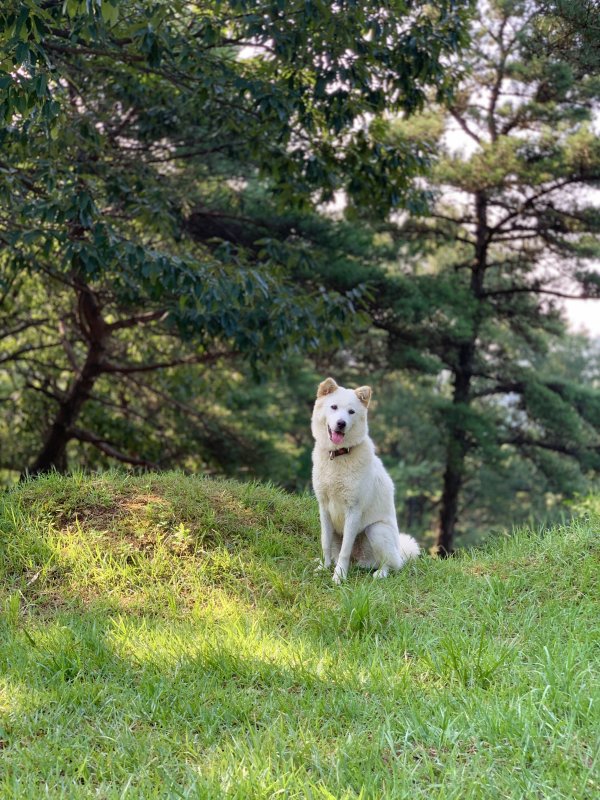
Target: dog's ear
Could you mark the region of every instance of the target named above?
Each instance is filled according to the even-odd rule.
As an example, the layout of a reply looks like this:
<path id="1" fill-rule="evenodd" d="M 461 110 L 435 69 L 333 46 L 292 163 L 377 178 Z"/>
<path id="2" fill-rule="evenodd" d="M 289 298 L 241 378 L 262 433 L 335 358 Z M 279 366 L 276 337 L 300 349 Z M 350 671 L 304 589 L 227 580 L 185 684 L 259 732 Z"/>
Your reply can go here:
<path id="1" fill-rule="evenodd" d="M 337 390 L 338 386 L 336 382 L 333 378 L 329 377 L 319 384 L 317 394 L 317 398 L 327 395 Z"/>
<path id="2" fill-rule="evenodd" d="M 363 386 L 354 390 L 358 398 L 363 405 L 368 408 L 371 399 L 372 391 L 370 386 Z"/>

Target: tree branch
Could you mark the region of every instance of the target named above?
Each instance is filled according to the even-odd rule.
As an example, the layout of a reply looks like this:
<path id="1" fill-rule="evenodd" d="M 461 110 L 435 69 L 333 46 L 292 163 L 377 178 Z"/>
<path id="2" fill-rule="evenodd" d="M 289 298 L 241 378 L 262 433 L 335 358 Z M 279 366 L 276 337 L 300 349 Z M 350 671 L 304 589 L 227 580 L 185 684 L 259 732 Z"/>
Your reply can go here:
<path id="1" fill-rule="evenodd" d="M 509 221 L 525 213 L 527 208 L 531 208 L 538 199 L 567 185 L 578 182 L 578 178 L 570 177 L 557 182 L 550 186 L 546 186 L 525 200 L 518 209 L 512 211 L 502 219 L 490 228 L 492 235 L 499 230 Z"/>
<path id="2" fill-rule="evenodd" d="M 46 323 L 49 321 L 49 317 L 37 320 L 28 320 L 21 323 L 15 327 L 6 331 L 0 332 L 0 339 L 6 338 L 17 334 L 32 327 L 37 327 Z"/>
<path id="3" fill-rule="evenodd" d="M 587 300 L 600 299 L 597 294 L 584 293 L 576 295 L 571 294 L 557 290 L 547 289 L 534 285 L 532 286 L 525 286 L 513 287 L 505 289 L 488 290 L 483 293 L 482 297 L 488 297 L 517 294 L 521 293 L 542 294 L 567 299 Z"/>
<path id="4" fill-rule="evenodd" d="M 233 352 L 226 352 L 210 353 L 199 356 L 192 356 L 184 358 L 173 359 L 165 362 L 156 362 L 149 364 L 121 365 L 105 361 L 101 362 L 101 372 L 127 374 L 144 372 L 148 372 L 180 365 L 201 364 L 212 363 L 223 357 L 231 358 L 240 354 L 235 351 Z"/>
<path id="5" fill-rule="evenodd" d="M 161 321 L 165 319 L 168 314 L 168 311 L 163 309 L 146 313 L 119 320 L 113 323 L 107 324 L 107 331 L 110 333 L 117 330 L 133 327 L 137 325 L 142 325 L 157 320 Z"/>
<path id="6" fill-rule="evenodd" d="M 564 454 L 576 458 L 579 456 L 579 451 L 562 444 L 555 442 L 546 442 L 538 440 L 522 435 L 517 435 L 500 441 L 503 444 L 508 444 L 517 446 L 534 447 Z"/>
<path id="7" fill-rule="evenodd" d="M 42 385 L 38 386 L 33 383 L 28 379 L 25 384 L 25 388 L 27 388 L 40 393 L 46 396 L 59 403 L 64 402 L 66 395 L 65 393 L 58 394 L 49 390 L 46 386 Z"/>
<path id="8" fill-rule="evenodd" d="M 25 346 L 4 356 L 0 357 L 0 364 L 2 364 L 10 361 L 27 360 L 20 358 L 25 354 L 35 351 L 50 349 L 58 346 L 59 342 L 53 342 L 53 343 L 41 345 L 31 345 Z"/>
<path id="9" fill-rule="evenodd" d="M 499 384 L 493 387 L 472 392 L 473 399 L 499 394 L 504 394 L 515 393 L 522 394 L 525 389 L 525 384 L 522 382 L 510 382 L 512 383 Z"/>
<path id="10" fill-rule="evenodd" d="M 59 331 L 63 348 L 72 367 L 76 374 L 79 372 L 79 368 L 73 347 L 68 339 L 66 327 L 64 320 L 61 319 L 58 324 Z"/>
<path id="11" fill-rule="evenodd" d="M 158 469 L 159 465 L 146 459 L 130 455 L 125 454 L 116 449 L 110 442 L 95 435 L 88 431 L 78 428 L 70 428 L 68 431 L 69 436 L 80 441 L 90 443 L 105 454 L 122 462 L 137 466 L 142 466 L 151 469 Z"/>
<path id="12" fill-rule="evenodd" d="M 500 52 L 500 60 L 497 65 L 496 76 L 492 89 L 488 109 L 488 128 L 492 142 L 496 141 L 498 137 L 497 127 L 495 118 L 496 108 L 502 85 L 505 75 L 505 70 L 507 57 L 507 53 L 504 42 L 504 31 L 508 22 L 508 18 L 506 15 L 501 21 L 497 42 Z"/>
<path id="13" fill-rule="evenodd" d="M 241 141 L 235 142 L 226 142 L 220 145 L 216 145 L 211 148 L 203 148 L 184 152 L 176 151 L 167 156 L 161 157 L 146 158 L 146 163 L 164 163 L 176 160 L 193 158 L 199 156 L 203 156 L 218 152 L 239 146 L 244 143 Z"/>
<path id="14" fill-rule="evenodd" d="M 456 109 L 450 108 L 450 113 L 459 124 L 466 134 L 470 137 L 480 145 L 482 144 L 482 139 L 470 128 L 465 120 L 459 113 Z"/>

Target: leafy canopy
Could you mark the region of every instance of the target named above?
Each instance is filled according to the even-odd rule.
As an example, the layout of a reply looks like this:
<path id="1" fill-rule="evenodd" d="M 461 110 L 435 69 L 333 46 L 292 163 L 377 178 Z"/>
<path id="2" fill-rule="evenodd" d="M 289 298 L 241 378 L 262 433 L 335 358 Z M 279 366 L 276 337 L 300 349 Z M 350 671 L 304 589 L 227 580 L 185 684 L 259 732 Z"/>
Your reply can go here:
<path id="1" fill-rule="evenodd" d="M 249 254 L 242 248 L 198 246 L 186 236 L 186 222 L 194 205 L 211 203 L 224 186 L 243 187 L 250 179 L 266 180 L 280 207 L 309 206 L 330 199 L 343 188 L 356 204 L 385 208 L 405 201 L 411 176 L 424 165 L 425 153 L 408 142 L 385 145 L 366 136 L 364 118 L 387 110 L 413 111 L 422 105 L 429 90 L 442 100 L 448 96 L 453 76 L 443 60 L 464 45 L 468 2 L 418 3 L 227 2 L 173 3 L 108 1 L 9 2 L 0 10 L 0 146 L 0 201 L 5 209 L 0 222 L 0 235 L 8 249 L 3 258 L 3 272 L 25 268 L 78 276 L 87 283 L 106 280 L 120 303 L 162 303 L 182 334 L 235 337 L 235 345 L 256 355 L 270 345 L 261 333 L 269 328 L 272 342 L 298 344 L 297 331 L 307 331 L 300 344 L 306 346 L 323 320 L 336 320 L 353 309 L 339 298 L 328 305 L 320 294 L 308 302 L 295 295 L 267 247 Z"/>

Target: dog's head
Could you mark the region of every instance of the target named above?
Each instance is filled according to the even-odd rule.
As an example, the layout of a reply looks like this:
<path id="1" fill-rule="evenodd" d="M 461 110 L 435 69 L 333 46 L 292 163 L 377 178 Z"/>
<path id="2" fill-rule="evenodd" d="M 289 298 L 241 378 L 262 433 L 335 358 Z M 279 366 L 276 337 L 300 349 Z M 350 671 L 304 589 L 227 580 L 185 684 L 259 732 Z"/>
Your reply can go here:
<path id="1" fill-rule="evenodd" d="M 372 394 L 370 386 L 365 386 L 355 389 L 349 389 L 338 386 L 333 378 L 328 378 L 319 385 L 312 417 L 312 432 L 316 442 L 330 450 L 345 447 L 351 447 L 355 446 L 365 439 L 368 434 L 367 419 L 367 411 Z"/>

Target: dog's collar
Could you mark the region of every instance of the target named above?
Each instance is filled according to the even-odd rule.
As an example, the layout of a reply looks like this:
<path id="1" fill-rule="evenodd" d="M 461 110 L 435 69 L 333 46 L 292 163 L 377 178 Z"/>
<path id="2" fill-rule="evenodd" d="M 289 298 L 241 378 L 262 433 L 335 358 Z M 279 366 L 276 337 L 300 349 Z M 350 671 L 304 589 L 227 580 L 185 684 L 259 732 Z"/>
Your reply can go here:
<path id="1" fill-rule="evenodd" d="M 338 456 L 345 455 L 349 454 L 352 448 L 346 447 L 330 451 L 329 452 L 329 460 L 332 460 Z"/>

